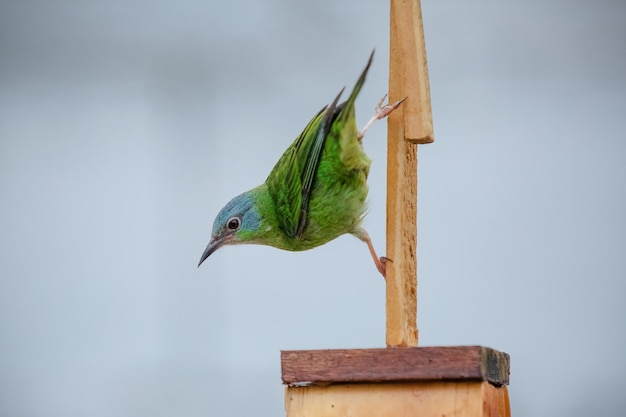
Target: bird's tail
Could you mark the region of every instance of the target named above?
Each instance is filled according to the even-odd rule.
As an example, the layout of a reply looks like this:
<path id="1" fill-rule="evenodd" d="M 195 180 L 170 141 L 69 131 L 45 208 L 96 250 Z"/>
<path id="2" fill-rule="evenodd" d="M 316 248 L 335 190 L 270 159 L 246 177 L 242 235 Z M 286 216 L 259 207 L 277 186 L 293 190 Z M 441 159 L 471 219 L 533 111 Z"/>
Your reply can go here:
<path id="1" fill-rule="evenodd" d="M 365 81 L 367 74 L 372 63 L 375 51 L 372 52 L 365 67 L 355 85 L 350 95 L 346 101 L 337 106 L 338 115 L 336 120 L 344 122 L 354 115 L 354 107 L 356 99 Z"/>

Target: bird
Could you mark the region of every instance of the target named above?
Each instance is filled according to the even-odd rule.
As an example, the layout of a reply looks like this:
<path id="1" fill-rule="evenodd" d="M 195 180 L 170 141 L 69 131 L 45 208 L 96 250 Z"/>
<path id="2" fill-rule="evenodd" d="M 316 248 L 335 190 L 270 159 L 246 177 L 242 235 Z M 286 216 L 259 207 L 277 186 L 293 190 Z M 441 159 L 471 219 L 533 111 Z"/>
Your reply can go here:
<path id="1" fill-rule="evenodd" d="M 371 161 L 364 151 L 362 141 L 365 132 L 374 121 L 386 117 L 407 98 L 383 106 L 386 94 L 377 104 L 374 116 L 368 121 L 362 130 L 358 131 L 355 116 L 355 101 L 363 85 L 374 56 L 372 52 L 366 65 L 346 101 L 338 104 L 345 87 L 341 90 L 330 104 L 324 107 L 315 115 L 278 160 L 264 183 L 233 198 L 220 211 L 214 221 L 210 241 L 201 256 L 198 267 L 214 252 L 225 245 L 248 244 L 261 244 L 289 251 L 304 251 L 320 246 L 344 234 L 351 234 L 366 243 L 377 270 L 385 277 L 387 258 L 377 256 L 369 234 L 361 225 L 367 210 L 366 198 L 368 193 L 367 179 Z"/>

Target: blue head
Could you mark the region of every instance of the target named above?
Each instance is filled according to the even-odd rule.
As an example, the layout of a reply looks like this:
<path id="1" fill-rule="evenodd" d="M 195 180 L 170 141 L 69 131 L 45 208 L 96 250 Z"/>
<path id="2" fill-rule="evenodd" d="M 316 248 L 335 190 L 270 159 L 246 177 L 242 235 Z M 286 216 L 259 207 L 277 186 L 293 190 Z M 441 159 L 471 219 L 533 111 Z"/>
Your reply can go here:
<path id="1" fill-rule="evenodd" d="M 254 189 L 240 195 L 234 198 L 220 211 L 215 220 L 213 226 L 211 240 L 202 255 L 198 266 L 214 252 L 222 246 L 229 244 L 246 243 L 251 241 L 252 236 L 258 233 L 261 227 L 261 217 L 258 211 L 254 196 Z"/>

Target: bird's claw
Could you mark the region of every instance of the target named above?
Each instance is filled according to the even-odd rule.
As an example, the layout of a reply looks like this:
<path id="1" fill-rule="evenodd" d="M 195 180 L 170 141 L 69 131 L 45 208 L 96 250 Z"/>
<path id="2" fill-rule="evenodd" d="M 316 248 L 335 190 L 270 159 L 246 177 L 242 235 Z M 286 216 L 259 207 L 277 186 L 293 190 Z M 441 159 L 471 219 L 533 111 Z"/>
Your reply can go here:
<path id="1" fill-rule="evenodd" d="M 375 113 L 362 129 L 357 135 L 359 142 L 363 137 L 367 129 L 377 120 L 382 119 L 386 117 L 402 104 L 407 98 L 406 97 L 391 104 L 382 105 L 387 97 L 386 93 L 378 102 L 375 108 Z"/>
<path id="2" fill-rule="evenodd" d="M 376 264 L 378 271 L 382 274 L 383 278 L 387 279 L 386 278 L 386 266 L 387 262 L 391 262 L 392 261 L 388 258 L 383 256 L 379 258 L 379 262 Z"/>
<path id="3" fill-rule="evenodd" d="M 386 93 L 379 101 L 375 109 L 375 117 L 379 120 L 386 117 L 403 103 L 408 97 L 406 97 L 391 104 L 383 105 L 384 102 L 387 97 Z"/>

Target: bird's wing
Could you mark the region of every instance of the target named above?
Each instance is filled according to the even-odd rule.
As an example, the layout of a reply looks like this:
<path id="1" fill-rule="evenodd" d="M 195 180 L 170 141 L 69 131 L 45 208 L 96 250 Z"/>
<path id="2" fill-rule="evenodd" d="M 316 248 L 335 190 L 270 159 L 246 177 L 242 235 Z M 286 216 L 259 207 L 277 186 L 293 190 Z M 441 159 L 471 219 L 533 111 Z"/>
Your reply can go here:
<path id="1" fill-rule="evenodd" d="M 306 225 L 309 202 L 324 144 L 332 129 L 332 134 L 344 141 L 352 141 L 358 150 L 358 144 L 356 137 L 356 127 L 354 117 L 354 102 L 361 89 L 373 58 L 373 51 L 367 64 L 354 87 L 347 101 L 339 105 L 337 103 L 343 92 L 343 88 L 330 105 L 322 109 L 308 124 L 303 131 L 281 157 L 266 180 L 267 187 L 274 203 L 278 224 L 282 231 L 290 238 L 297 238 L 301 236 Z M 349 152 L 350 147 L 342 144 L 343 152 Z"/>
<path id="2" fill-rule="evenodd" d="M 302 132 L 285 152 L 274 167 L 266 181 L 269 191 L 274 203 L 279 226 L 288 237 L 295 238 L 301 236 L 306 225 L 307 213 L 310 196 L 322 152 L 334 118 L 336 114 L 337 103 L 343 91 L 343 88 L 332 103 L 320 111 L 308 124 Z"/>

